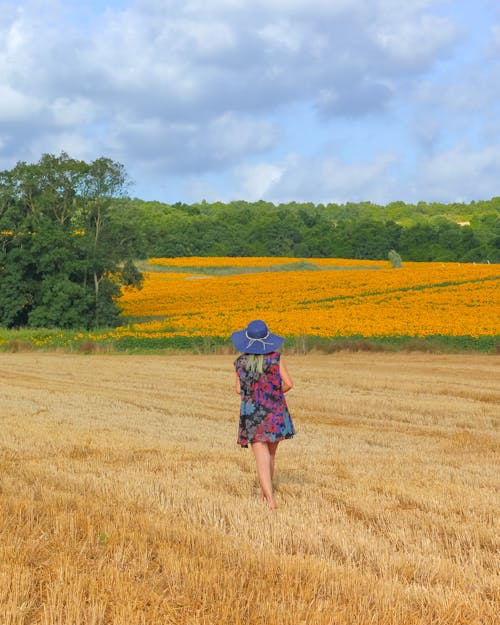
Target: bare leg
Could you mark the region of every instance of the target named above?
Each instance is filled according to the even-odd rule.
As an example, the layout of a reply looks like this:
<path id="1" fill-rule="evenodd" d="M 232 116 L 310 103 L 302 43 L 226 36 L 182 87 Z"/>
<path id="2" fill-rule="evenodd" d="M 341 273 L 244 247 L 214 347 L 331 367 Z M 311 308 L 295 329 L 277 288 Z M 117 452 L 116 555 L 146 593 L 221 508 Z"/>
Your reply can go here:
<path id="1" fill-rule="evenodd" d="M 273 483 L 274 472 L 275 466 L 275 457 L 279 441 L 272 443 L 267 443 L 270 455 L 270 465 L 271 483 Z M 262 501 L 266 500 L 262 486 L 260 489 L 260 495 Z"/>
<path id="2" fill-rule="evenodd" d="M 270 460 L 271 476 L 271 480 L 273 480 L 274 475 L 275 461 L 275 457 L 279 442 L 279 441 L 272 443 L 268 443 L 268 446 L 270 454 Z"/>
<path id="3" fill-rule="evenodd" d="M 273 482 L 274 474 L 274 460 L 276 456 L 276 450 L 278 449 L 278 445 L 279 441 L 276 441 L 276 443 L 266 443 L 269 449 L 271 469 L 271 483 Z M 260 488 L 260 497 L 262 501 L 266 500 L 262 486 Z"/>
<path id="4" fill-rule="evenodd" d="M 276 508 L 276 504 L 273 491 L 271 469 L 271 455 L 268 443 L 260 442 L 252 443 L 252 448 L 256 462 L 257 471 L 262 493 L 270 508 L 272 509 Z"/>

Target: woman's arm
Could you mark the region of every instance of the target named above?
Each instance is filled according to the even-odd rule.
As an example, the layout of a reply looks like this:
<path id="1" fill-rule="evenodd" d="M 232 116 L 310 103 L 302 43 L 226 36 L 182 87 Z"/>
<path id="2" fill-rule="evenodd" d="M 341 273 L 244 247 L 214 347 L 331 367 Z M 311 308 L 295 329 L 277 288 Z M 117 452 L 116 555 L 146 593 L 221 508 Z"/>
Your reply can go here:
<path id="1" fill-rule="evenodd" d="M 283 361 L 283 357 L 281 355 L 280 360 L 280 372 L 282 384 L 282 392 L 286 392 L 293 387 L 293 382 Z"/>
<path id="2" fill-rule="evenodd" d="M 236 372 L 236 381 L 235 390 L 237 394 L 240 394 L 241 390 L 240 380 L 238 375 Z"/>

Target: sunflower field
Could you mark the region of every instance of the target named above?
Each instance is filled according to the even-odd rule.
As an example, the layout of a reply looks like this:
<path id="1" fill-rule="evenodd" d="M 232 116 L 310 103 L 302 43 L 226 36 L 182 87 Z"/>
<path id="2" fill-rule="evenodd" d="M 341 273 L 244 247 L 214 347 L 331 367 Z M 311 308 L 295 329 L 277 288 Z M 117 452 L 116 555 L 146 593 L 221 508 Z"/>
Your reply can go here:
<path id="1" fill-rule="evenodd" d="M 143 266 L 144 280 L 142 290 L 123 286 L 120 300 L 123 323 L 120 327 L 100 331 L 62 332 L 47 331 L 31 334 L 28 339 L 36 348 L 73 347 L 91 342 L 90 352 L 97 345 L 123 349 L 190 348 L 206 344 L 229 345 L 229 337 L 234 330 L 243 328 L 253 319 L 262 318 L 273 331 L 288 338 L 287 346 L 305 337 L 313 341 L 334 341 L 357 338 L 373 341 L 429 340 L 436 338 L 454 345 L 475 348 L 481 341 L 489 351 L 497 349 L 500 332 L 500 265 L 490 264 L 428 263 L 407 263 L 396 269 L 387 261 L 335 259 L 185 257 L 151 259 Z"/>
<path id="2" fill-rule="evenodd" d="M 469 335 L 474 337 L 498 334 L 500 317 L 500 266 L 494 265 L 423 263 L 409 263 L 397 270 L 386 262 L 333 259 L 316 259 L 309 261 L 317 270 L 293 270 L 293 259 L 237 258 L 176 258 L 172 259 L 153 259 L 149 262 L 163 267 L 190 268 L 189 272 L 147 272 L 142 290 L 125 290 L 122 298 L 123 314 L 136 322 L 118 330 L 151 335 L 229 336 L 234 329 L 245 327 L 253 318 L 262 318 L 272 327 L 286 336 L 308 335 L 326 337 L 359 335 L 365 337 L 402 335 L 420 337 L 430 335 Z M 201 268 L 220 267 L 235 268 L 235 273 L 227 275 L 210 275 L 195 272 L 197 262 Z M 238 273 L 238 268 L 256 267 L 256 272 Z M 288 262 L 286 271 L 272 269 Z"/>

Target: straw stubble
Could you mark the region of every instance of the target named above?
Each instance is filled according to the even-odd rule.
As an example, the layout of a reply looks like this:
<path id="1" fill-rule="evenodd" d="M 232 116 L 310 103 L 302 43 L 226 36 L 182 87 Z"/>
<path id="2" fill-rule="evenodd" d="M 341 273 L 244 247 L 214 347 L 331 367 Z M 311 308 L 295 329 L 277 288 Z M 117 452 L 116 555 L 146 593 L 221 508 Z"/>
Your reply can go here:
<path id="1" fill-rule="evenodd" d="M 278 450 L 276 484 L 279 509 L 272 513 L 259 501 L 252 454 L 235 445 L 238 406 L 231 356 L 84 356 L 32 353 L 0 356 L 0 406 L 1 428 L 0 469 L 0 608 L 4 625 L 178 625 L 244 624 L 249 625 L 431 625 L 490 625 L 499 611 L 498 506 L 498 405 L 500 396 L 499 365 L 496 357 L 474 355 L 352 354 L 288 356 L 288 365 L 296 384 L 288 397 L 298 434 Z"/>

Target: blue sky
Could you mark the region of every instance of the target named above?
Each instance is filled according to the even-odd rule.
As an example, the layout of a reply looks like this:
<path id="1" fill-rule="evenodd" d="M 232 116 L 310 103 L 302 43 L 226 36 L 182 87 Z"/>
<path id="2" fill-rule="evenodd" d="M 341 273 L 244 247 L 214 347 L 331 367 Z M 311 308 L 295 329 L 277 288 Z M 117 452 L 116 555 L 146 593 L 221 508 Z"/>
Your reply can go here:
<path id="1" fill-rule="evenodd" d="M 386 204 L 392 201 L 466 202 L 500 196 L 500 8 L 494 0 L 211 0 L 124 0 L 79 2 L 75 0 L 0 0 L 0 169 L 9 169 L 19 161 L 36 162 L 43 153 L 66 153 L 89 161 L 104 155 L 124 164 L 133 182 L 131 196 L 167 202 L 248 200 L 329 202 L 368 201 Z"/>

